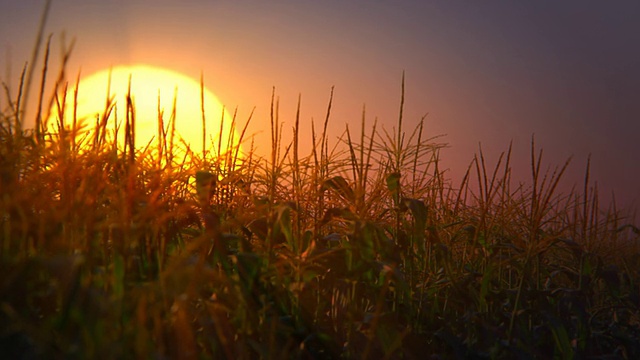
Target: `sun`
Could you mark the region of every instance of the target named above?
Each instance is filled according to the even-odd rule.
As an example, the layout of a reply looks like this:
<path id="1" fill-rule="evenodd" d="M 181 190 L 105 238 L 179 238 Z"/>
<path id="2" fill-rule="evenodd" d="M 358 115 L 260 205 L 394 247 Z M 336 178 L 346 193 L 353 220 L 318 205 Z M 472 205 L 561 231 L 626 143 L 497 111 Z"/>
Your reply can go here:
<path id="1" fill-rule="evenodd" d="M 198 81 L 175 71 L 148 65 L 136 65 L 118 66 L 102 70 L 79 79 L 77 100 L 74 101 L 74 89 L 69 85 L 64 107 L 65 124 L 70 124 L 74 115 L 74 103 L 76 120 L 83 122 L 90 131 L 97 121 L 105 112 L 107 98 L 113 99 L 113 108 L 109 117 L 109 130 L 115 129 L 115 123 L 119 124 L 118 142 L 122 144 L 124 140 L 124 126 L 127 108 L 127 96 L 130 87 L 130 92 L 135 111 L 135 140 L 136 148 L 142 148 L 156 143 L 159 133 L 159 115 L 160 113 L 165 133 L 169 134 L 175 99 L 175 144 L 190 148 L 193 152 L 201 152 L 203 148 L 203 108 L 206 121 L 205 149 L 217 154 L 219 143 L 222 150 L 229 149 L 229 145 L 232 140 L 232 147 L 238 146 L 237 132 L 231 128 L 232 118 L 215 95 Z M 50 119 L 49 126 L 59 123 Z M 115 131 L 111 131 L 111 140 Z M 54 110 L 53 114 L 60 113 Z"/>

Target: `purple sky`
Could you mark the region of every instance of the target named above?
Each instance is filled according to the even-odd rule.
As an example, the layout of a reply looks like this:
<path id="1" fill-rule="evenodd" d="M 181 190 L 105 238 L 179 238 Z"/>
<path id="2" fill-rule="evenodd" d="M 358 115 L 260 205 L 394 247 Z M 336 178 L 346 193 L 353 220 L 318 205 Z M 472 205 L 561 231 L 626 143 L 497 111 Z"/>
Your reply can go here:
<path id="1" fill-rule="evenodd" d="M 619 204 L 629 205 L 640 196 L 640 1 L 531 1 L 473 2 L 451 1 L 140 1 L 54 0 L 46 30 L 54 33 L 54 51 L 57 57 L 62 32 L 77 41 L 71 65 L 73 77 L 81 66 L 83 75 L 120 63 L 145 63 L 166 67 L 196 78 L 203 72 L 206 84 L 230 108 L 238 107 L 241 120 L 256 106 L 253 132 L 268 131 L 269 96 L 274 85 L 280 98 L 281 114 L 287 130 L 293 125 L 297 95 L 301 93 L 303 131 L 310 135 L 310 120 L 322 121 L 331 86 L 335 86 L 332 135 L 337 136 L 348 122 L 359 127 L 362 105 L 366 104 L 369 123 L 376 117 L 388 130 L 395 124 L 399 105 L 401 72 L 406 71 L 406 125 L 410 128 L 428 111 L 427 129 L 431 135 L 443 134 L 451 147 L 442 153 L 453 179 L 459 178 L 481 143 L 492 164 L 513 139 L 515 155 L 514 172 L 528 177 L 530 140 L 533 133 L 539 146 L 544 148 L 547 164 L 560 166 L 569 155 L 574 157 L 564 188 L 582 181 L 588 153 L 592 153 L 592 178 L 598 181 L 603 200 L 614 190 Z M 7 82 L 16 80 L 25 61 L 29 58 L 44 0 L 0 1 L 0 80 Z M 257 135 L 267 141 L 269 134 Z"/>

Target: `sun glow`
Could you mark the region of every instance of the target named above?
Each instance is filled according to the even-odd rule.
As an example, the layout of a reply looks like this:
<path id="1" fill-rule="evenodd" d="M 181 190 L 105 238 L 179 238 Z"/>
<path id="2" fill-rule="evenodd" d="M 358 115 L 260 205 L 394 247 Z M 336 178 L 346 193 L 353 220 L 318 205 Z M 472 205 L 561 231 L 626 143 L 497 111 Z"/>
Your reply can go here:
<path id="1" fill-rule="evenodd" d="M 139 149 L 158 142 L 159 135 L 159 119 L 161 119 L 167 142 L 171 131 L 170 125 L 175 109 L 175 145 L 188 145 L 193 152 L 203 151 L 203 123 L 202 111 L 204 107 L 206 123 L 206 150 L 217 154 L 219 143 L 222 150 L 229 149 L 230 140 L 234 147 L 238 145 L 238 134 L 231 126 L 232 119 L 216 96 L 198 82 L 182 74 L 165 69 L 146 65 L 134 65 L 132 66 L 119 66 L 97 72 L 81 79 L 78 85 L 77 101 L 73 99 L 75 89 L 70 85 L 64 102 L 64 122 L 67 128 L 74 117 L 74 108 L 77 121 L 84 124 L 86 130 L 93 131 L 95 125 L 106 113 L 108 98 L 112 105 L 108 120 L 110 124 L 106 128 L 112 140 L 117 123 L 118 128 L 117 139 L 120 144 L 124 143 L 125 121 L 127 114 L 127 96 L 130 92 L 135 116 L 135 146 Z M 53 130 L 58 121 L 60 112 L 54 109 L 49 120 L 49 128 Z"/>

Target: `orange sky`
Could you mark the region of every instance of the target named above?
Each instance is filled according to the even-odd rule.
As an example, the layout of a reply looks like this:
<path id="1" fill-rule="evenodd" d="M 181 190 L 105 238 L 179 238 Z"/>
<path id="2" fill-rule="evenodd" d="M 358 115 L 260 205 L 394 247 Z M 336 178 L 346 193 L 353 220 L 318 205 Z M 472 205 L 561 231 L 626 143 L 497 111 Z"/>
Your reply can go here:
<path id="1" fill-rule="evenodd" d="M 529 170 L 529 145 L 533 132 L 549 163 L 560 164 L 569 156 L 575 156 L 565 186 L 581 181 L 588 154 L 592 152 L 592 177 L 597 178 L 602 194 L 616 190 L 618 201 L 627 204 L 640 197 L 640 140 L 640 106 L 637 100 L 640 93 L 640 47 L 632 45 L 640 43 L 640 4 L 634 1 L 618 1 L 615 7 L 600 3 L 539 1 L 534 3 L 509 2 L 497 5 L 448 1 L 421 2 L 345 1 L 130 1 L 54 0 L 46 30 L 54 34 L 54 56 L 59 55 L 60 33 L 77 40 L 70 68 L 74 77 L 80 67 L 84 75 L 120 63 L 144 63 L 169 68 L 197 79 L 203 71 L 206 84 L 228 108 L 238 107 L 241 120 L 256 106 L 252 131 L 267 142 L 269 102 L 272 86 L 280 97 L 281 115 L 287 131 L 293 125 L 297 95 L 302 94 L 301 122 L 310 139 L 309 120 L 322 121 L 331 87 L 336 86 L 331 135 L 335 138 L 349 122 L 354 129 L 359 125 L 363 103 L 371 123 L 376 116 L 390 130 L 397 118 L 402 70 L 406 71 L 406 127 L 415 126 L 422 115 L 428 112 L 427 129 L 431 135 L 447 134 L 444 140 L 452 146 L 442 154 L 454 178 L 460 177 L 480 143 L 492 160 L 514 140 L 516 162 L 513 169 L 525 180 Z M 0 2 L 0 78 L 5 82 L 15 81 L 30 53 L 44 1 Z"/>

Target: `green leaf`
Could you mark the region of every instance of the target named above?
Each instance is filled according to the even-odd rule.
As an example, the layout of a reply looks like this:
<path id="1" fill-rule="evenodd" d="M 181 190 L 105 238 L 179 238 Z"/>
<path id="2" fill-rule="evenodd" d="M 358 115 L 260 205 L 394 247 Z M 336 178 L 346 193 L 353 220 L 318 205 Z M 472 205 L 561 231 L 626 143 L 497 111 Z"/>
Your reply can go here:
<path id="1" fill-rule="evenodd" d="M 275 233 L 277 234 L 277 231 L 281 232 L 284 236 L 286 241 L 289 245 L 294 245 L 293 238 L 291 218 L 290 211 L 291 213 L 291 208 L 286 205 L 279 205 L 276 209 Z"/>
<path id="2" fill-rule="evenodd" d="M 201 204 L 207 204 L 212 193 L 212 190 L 215 185 L 215 179 L 214 175 L 209 172 L 205 171 L 197 171 L 195 175 L 196 183 L 196 190 L 199 200 Z"/>
<path id="3" fill-rule="evenodd" d="M 316 271 L 312 270 L 306 270 L 303 274 L 303 280 L 306 284 L 307 283 L 314 279 L 318 276 L 318 273 Z"/>
<path id="4" fill-rule="evenodd" d="M 479 308 L 483 311 L 488 311 L 489 309 L 487 299 L 490 290 L 491 280 L 492 280 L 495 267 L 489 265 L 485 270 L 483 274 L 481 284 L 479 296 Z"/>
<path id="5" fill-rule="evenodd" d="M 403 203 L 410 211 L 414 219 L 413 234 L 414 241 L 417 241 L 420 248 L 424 253 L 425 250 L 425 244 L 424 237 L 426 226 L 427 218 L 427 214 L 428 210 L 424 202 L 416 199 L 412 199 L 404 198 Z"/>
<path id="6" fill-rule="evenodd" d="M 560 352 L 560 357 L 564 359 L 574 359 L 574 354 L 573 347 L 567 330 L 560 320 L 550 316 L 548 318 L 550 327 L 556 347 L 556 350 Z"/>
<path id="7" fill-rule="evenodd" d="M 124 281 L 125 271 L 124 260 L 122 255 L 118 254 L 114 257 L 113 272 L 113 277 L 112 282 L 113 294 L 116 299 L 122 299 L 124 295 Z"/>
<path id="8" fill-rule="evenodd" d="M 244 286 L 248 289 L 253 289 L 254 285 L 259 279 L 259 275 L 261 271 L 262 263 L 263 259 L 258 255 L 254 253 L 240 253 L 232 256 L 232 260 L 242 281 Z"/>
<path id="9" fill-rule="evenodd" d="M 390 191 L 395 205 L 397 206 L 400 201 L 400 193 L 401 187 L 400 182 L 401 174 L 398 172 L 392 172 L 387 176 L 386 181 L 388 190 Z"/>

